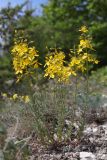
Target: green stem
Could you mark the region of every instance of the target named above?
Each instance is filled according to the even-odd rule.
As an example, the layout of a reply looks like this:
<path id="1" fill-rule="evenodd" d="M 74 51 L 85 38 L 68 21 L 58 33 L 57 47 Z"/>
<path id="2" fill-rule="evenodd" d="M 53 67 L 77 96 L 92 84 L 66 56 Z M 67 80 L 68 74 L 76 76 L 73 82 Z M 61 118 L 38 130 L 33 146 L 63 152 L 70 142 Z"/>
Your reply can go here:
<path id="1" fill-rule="evenodd" d="M 89 91 L 89 67 L 88 58 L 87 56 L 86 66 L 87 70 L 86 75 L 86 111 L 88 109 L 88 105 Z M 88 55 L 88 50 L 87 53 Z"/>

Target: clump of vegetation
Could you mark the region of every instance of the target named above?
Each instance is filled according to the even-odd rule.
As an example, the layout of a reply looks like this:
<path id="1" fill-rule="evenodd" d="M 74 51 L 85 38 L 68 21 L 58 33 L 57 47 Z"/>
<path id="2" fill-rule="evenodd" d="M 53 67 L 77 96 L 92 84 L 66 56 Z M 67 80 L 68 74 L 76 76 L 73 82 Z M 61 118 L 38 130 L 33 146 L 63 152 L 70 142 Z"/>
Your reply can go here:
<path id="1" fill-rule="evenodd" d="M 8 7 L 1 9 L 0 14 L 0 84 L 0 158 L 8 160 L 15 159 L 17 160 L 22 159 L 29 159 L 30 151 L 29 149 L 32 139 L 36 141 L 36 145 L 43 143 L 44 147 L 51 146 L 55 149 L 59 146 L 69 144 L 74 140 L 75 142 L 79 143 L 85 126 L 87 122 L 103 123 L 107 117 L 107 92 L 105 86 L 107 86 L 106 79 L 107 81 L 107 68 L 102 68 L 95 72 L 96 66 L 100 67 L 107 64 L 106 48 L 107 38 L 105 35 L 107 32 L 107 18 L 106 14 L 107 10 L 107 4 L 105 1 L 87 0 L 69 1 L 61 0 L 51 0 L 42 6 L 43 11 L 41 15 L 35 16 L 33 9 L 25 6 L 30 2 L 28 1 L 19 6 L 12 7 L 9 2 Z M 85 25 L 78 29 L 83 23 L 86 24 L 90 27 L 88 29 Z M 34 142 L 31 146 L 32 153 L 33 149 Z M 76 27 L 78 31 L 75 30 Z"/>
<path id="2" fill-rule="evenodd" d="M 76 129 L 75 137 L 80 137 L 81 134 L 84 127 L 85 123 L 86 114 L 88 110 L 88 105 L 89 99 L 88 101 L 89 91 L 89 78 L 88 74 L 90 66 L 90 64 L 98 64 L 98 60 L 89 52 L 94 51 L 89 34 L 89 32 L 86 26 L 82 26 L 80 30 L 79 29 L 80 34 L 79 41 L 78 45 L 74 47 L 74 50 L 70 49 L 70 52 L 68 56 L 70 58 L 67 62 L 65 53 L 59 49 L 54 49 L 48 53 L 45 59 L 44 72 L 44 77 L 54 80 L 52 82 L 56 84 L 53 85 L 53 89 L 47 85 L 48 89 L 41 87 L 36 91 L 34 89 L 34 93 L 31 97 L 31 101 L 29 105 L 30 110 L 35 123 L 35 127 L 38 138 L 42 143 L 47 144 L 51 144 L 65 142 L 72 139 L 72 132 L 75 127 L 75 123 L 79 123 Z M 22 79 L 23 75 L 30 76 L 34 77 L 33 73 L 34 73 L 36 69 L 40 67 L 38 60 L 39 53 L 36 51 L 35 47 L 30 47 L 27 40 L 20 37 L 20 39 L 15 39 L 14 45 L 11 52 L 13 57 L 13 65 L 18 81 Z M 81 74 L 85 76 L 86 84 L 85 82 L 84 98 L 84 102 L 80 112 L 79 111 L 80 107 L 78 103 L 78 93 L 81 92 L 78 87 Z M 71 87 L 72 93 L 67 92 L 67 85 L 71 83 L 71 79 L 73 79 L 75 83 L 73 82 L 74 88 Z M 70 106 L 68 106 L 67 99 L 70 93 L 71 99 Z M 79 116 L 76 115 L 78 111 Z M 78 117 L 81 116 L 78 121 Z"/>
<path id="3" fill-rule="evenodd" d="M 15 133 L 18 126 L 18 120 L 17 120 L 14 130 L 14 132 L 10 134 L 12 135 L 8 136 L 7 131 L 3 124 L 1 122 L 0 125 L 0 159 L 2 160 L 6 159 L 4 160 L 9 160 L 16 159 L 16 160 L 20 158 L 21 159 L 27 159 L 29 157 L 30 153 L 28 145 L 28 141 L 29 141 L 31 137 L 30 137 L 23 139 L 19 140 L 15 137 Z"/>

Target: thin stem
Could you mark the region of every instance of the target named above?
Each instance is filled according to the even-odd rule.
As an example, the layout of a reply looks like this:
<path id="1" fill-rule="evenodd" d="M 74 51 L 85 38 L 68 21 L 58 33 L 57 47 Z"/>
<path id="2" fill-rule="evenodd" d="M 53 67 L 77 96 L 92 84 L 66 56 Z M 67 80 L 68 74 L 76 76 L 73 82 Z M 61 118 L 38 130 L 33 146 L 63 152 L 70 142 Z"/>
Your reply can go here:
<path id="1" fill-rule="evenodd" d="M 86 75 L 86 110 L 88 107 L 88 101 L 89 89 L 89 77 L 88 72 L 89 68 L 88 63 L 88 58 L 87 56 L 86 67 L 87 68 Z"/>
<path id="2" fill-rule="evenodd" d="M 75 118 L 75 114 L 77 106 L 77 92 L 78 88 L 77 87 L 78 81 L 76 80 L 78 80 L 76 75 L 75 81 L 75 85 L 74 98 L 74 120 Z M 75 50 L 75 45 L 74 47 L 74 51 L 76 58 L 77 56 L 77 54 Z"/>

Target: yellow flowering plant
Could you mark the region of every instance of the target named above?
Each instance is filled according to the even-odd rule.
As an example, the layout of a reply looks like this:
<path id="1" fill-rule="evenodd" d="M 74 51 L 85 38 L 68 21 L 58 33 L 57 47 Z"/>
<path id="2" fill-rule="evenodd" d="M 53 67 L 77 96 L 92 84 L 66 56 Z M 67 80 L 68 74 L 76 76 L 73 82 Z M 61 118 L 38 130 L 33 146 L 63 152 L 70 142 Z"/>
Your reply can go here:
<path id="1" fill-rule="evenodd" d="M 96 60 L 95 56 L 92 54 L 90 54 L 90 51 L 96 51 L 94 49 L 91 40 L 92 42 L 92 38 L 89 36 L 89 32 L 86 26 L 82 26 L 80 30 L 79 31 L 81 32 L 80 39 L 77 51 L 77 54 L 81 56 L 79 57 L 83 60 L 88 60 L 86 61 L 91 62 L 95 64 L 98 64 L 98 60 Z"/>
<path id="2" fill-rule="evenodd" d="M 45 99 L 48 97 L 49 91 L 48 91 L 46 96 L 43 94 L 46 94 L 44 90 L 44 89 L 39 93 L 37 87 L 37 96 L 35 93 L 32 97 L 32 103 L 28 103 L 31 104 L 31 108 L 34 112 L 33 116 L 35 116 L 36 121 L 38 136 L 43 136 L 40 138 L 44 141 L 48 139 L 49 141 L 53 142 L 54 140 L 54 130 L 58 138 L 58 142 L 62 140 L 64 135 L 62 132 L 64 125 L 66 117 L 67 116 L 69 111 L 72 113 L 71 125 L 66 132 L 68 137 L 64 139 L 70 138 L 71 128 L 72 130 L 72 125 L 75 121 L 76 117 L 77 103 L 77 97 L 78 87 L 77 85 L 80 73 L 84 74 L 86 78 L 86 85 L 87 83 L 86 94 L 85 106 L 84 108 L 82 118 L 86 113 L 87 106 L 88 100 L 88 77 L 89 65 L 92 64 L 98 64 L 98 60 L 96 58 L 91 52 L 94 52 L 94 47 L 93 47 L 91 38 L 89 36 L 89 32 L 87 27 L 86 26 L 82 26 L 79 31 L 80 32 L 79 43 L 73 50 L 71 48 L 70 52 L 65 54 L 61 49 L 56 49 L 56 48 L 49 52 L 45 58 L 44 73 L 44 77 L 48 77 L 50 79 L 54 79 L 61 83 L 58 84 L 60 88 L 56 87 L 54 92 L 52 89 L 52 97 L 50 94 L 50 99 L 52 99 L 52 102 L 49 104 L 46 103 L 50 101 Z M 19 80 L 25 75 L 32 74 L 32 70 L 33 71 L 39 67 L 38 58 L 39 55 L 37 50 L 25 39 L 23 38 L 19 38 L 19 40 L 15 39 L 14 44 L 14 45 L 11 52 L 13 57 L 13 65 L 15 72 L 15 73 Z M 74 109 L 66 108 L 65 101 L 65 89 L 64 92 L 61 88 L 62 83 L 67 83 L 69 84 L 72 76 L 75 81 L 75 91 L 71 91 L 74 97 L 72 108 Z M 47 127 L 47 122 L 45 121 L 47 113 L 49 109 L 50 105 L 53 101 L 53 99 L 57 101 L 53 103 L 53 108 L 49 110 L 54 111 L 56 118 L 58 122 L 57 128 L 51 130 L 51 129 Z M 23 100 L 24 100 L 25 103 L 31 102 L 28 96 L 23 96 L 19 98 Z M 15 94 L 12 97 L 13 100 L 17 100 L 18 96 L 19 95 Z M 66 54 L 69 55 L 69 59 L 67 62 L 66 58 Z M 59 93 L 56 96 L 55 93 L 57 89 Z M 64 97 L 63 99 L 58 99 L 56 98 L 61 98 Z M 73 110 L 73 112 L 70 111 Z M 46 107 L 46 112 L 45 110 Z M 83 121 L 82 124 L 83 126 Z"/>
<path id="3" fill-rule="evenodd" d="M 98 64 L 98 60 L 96 60 L 95 56 L 94 56 L 88 52 L 90 51 L 94 51 L 93 47 L 91 43 L 91 38 L 89 38 L 88 31 L 87 27 L 83 25 L 79 31 L 81 32 L 79 44 L 78 45 L 76 50 L 74 51 L 71 50 L 71 55 L 70 62 L 65 61 L 65 53 L 62 51 L 60 50 L 59 52 L 56 48 L 55 51 L 53 53 L 47 56 L 46 55 L 45 66 L 45 77 L 53 78 L 51 79 L 57 78 L 59 82 L 64 82 L 69 81 L 69 77 L 70 78 L 72 74 L 72 76 L 76 76 L 78 72 L 82 71 L 83 72 L 89 69 L 87 68 L 86 64 L 87 62 L 89 63 Z"/>
<path id="4" fill-rule="evenodd" d="M 34 46 L 31 46 L 27 40 L 28 39 L 20 38 L 19 40 L 15 39 L 14 42 L 13 49 L 12 47 L 11 53 L 13 57 L 13 67 L 15 71 L 15 73 L 18 79 L 18 82 L 22 77 L 23 75 L 27 75 L 33 73 L 32 70 L 33 69 L 39 68 L 37 67 L 39 66 L 38 59 L 38 52 Z"/>
<path id="5" fill-rule="evenodd" d="M 58 80 L 58 82 L 70 82 L 70 77 L 75 77 L 75 90 L 73 94 L 74 94 L 74 106 L 75 110 L 72 116 L 73 117 L 72 121 L 75 122 L 75 111 L 77 110 L 76 106 L 77 107 L 78 81 L 78 75 L 80 75 L 80 73 L 84 74 L 86 78 L 86 91 L 85 96 L 86 94 L 85 104 L 83 109 L 83 113 L 82 117 L 83 119 L 83 123 L 81 119 L 81 123 L 83 125 L 79 127 L 82 128 L 84 123 L 84 118 L 86 115 L 87 108 L 88 104 L 88 100 L 89 88 L 88 79 L 89 65 L 92 64 L 98 64 L 98 59 L 97 61 L 96 57 L 90 53 L 95 51 L 94 49 L 91 41 L 92 41 L 89 35 L 89 32 L 86 26 L 82 26 L 80 30 L 79 29 L 80 34 L 79 43 L 73 50 L 71 48 L 70 53 L 70 60 L 67 62 L 65 59 L 65 53 L 62 51 L 60 50 L 59 52 L 56 48 L 55 50 L 51 55 L 51 53 L 47 55 L 45 62 L 45 77 L 47 77 Z"/>

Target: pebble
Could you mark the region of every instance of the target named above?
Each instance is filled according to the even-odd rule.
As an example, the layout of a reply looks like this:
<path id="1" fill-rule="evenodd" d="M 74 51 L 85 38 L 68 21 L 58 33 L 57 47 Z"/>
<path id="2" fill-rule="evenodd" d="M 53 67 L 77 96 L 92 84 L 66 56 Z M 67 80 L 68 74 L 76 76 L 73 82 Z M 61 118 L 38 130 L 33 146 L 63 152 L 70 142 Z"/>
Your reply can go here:
<path id="1" fill-rule="evenodd" d="M 96 160 L 96 159 L 95 155 L 90 152 L 80 152 L 80 160 Z"/>

